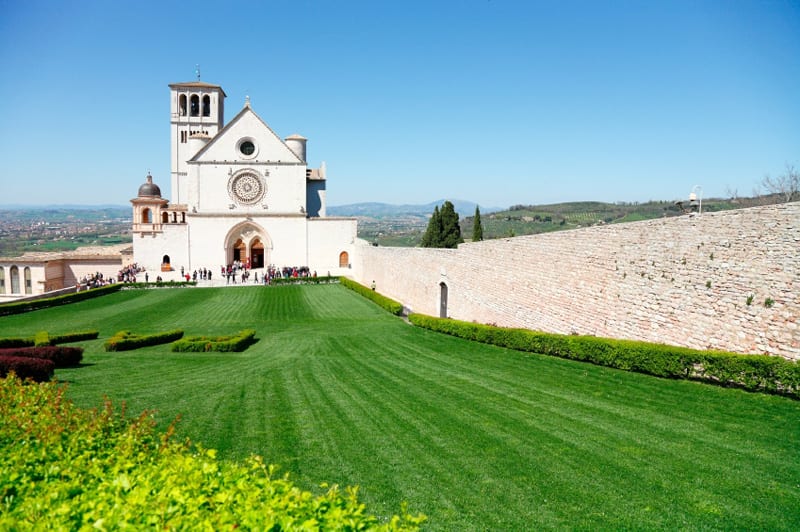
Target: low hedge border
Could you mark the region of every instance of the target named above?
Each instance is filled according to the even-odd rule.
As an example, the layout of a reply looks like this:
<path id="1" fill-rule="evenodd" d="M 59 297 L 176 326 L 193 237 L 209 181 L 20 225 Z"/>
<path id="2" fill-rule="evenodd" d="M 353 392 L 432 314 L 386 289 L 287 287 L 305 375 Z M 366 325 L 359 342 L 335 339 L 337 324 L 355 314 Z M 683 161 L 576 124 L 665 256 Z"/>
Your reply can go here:
<path id="1" fill-rule="evenodd" d="M 184 332 L 181 330 L 170 331 L 148 335 L 138 335 L 128 331 L 119 331 L 104 343 L 104 347 L 105 351 L 122 351 L 138 349 L 138 348 L 169 343 L 178 340 L 183 337 Z"/>
<path id="2" fill-rule="evenodd" d="M 348 278 L 342 277 L 339 282 L 344 286 L 352 290 L 377 304 L 382 308 L 395 315 L 401 315 L 403 311 L 403 307 L 401 303 L 384 296 L 374 290 L 367 287 Z"/>
<path id="3" fill-rule="evenodd" d="M 5 348 L 21 347 L 44 346 L 57 345 L 87 340 L 92 340 L 97 339 L 99 335 L 99 331 L 94 330 L 86 331 L 51 335 L 45 331 L 40 331 L 31 337 L 12 337 L 0 338 L 0 349 Z"/>
<path id="4" fill-rule="evenodd" d="M 79 347 L 55 346 L 43 345 L 45 346 L 26 347 L 8 348 L 0 349 L 0 356 L 20 357 L 24 357 L 49 360 L 54 362 L 56 368 L 64 368 L 78 365 L 82 360 L 84 349 Z"/>
<path id="5" fill-rule="evenodd" d="M 339 277 L 335 276 L 325 276 L 321 277 L 296 277 L 298 278 L 290 277 L 286 278 L 282 277 L 277 277 L 270 280 L 270 285 L 291 285 L 322 284 L 328 284 L 339 283 L 340 281 Z"/>
<path id="6" fill-rule="evenodd" d="M 800 399 L 800 364 L 783 358 L 764 355 L 744 355 L 719 351 L 702 351 L 661 344 L 587 336 L 551 334 L 523 329 L 504 328 L 443 318 L 437 318 L 419 314 L 411 314 L 408 319 L 412 324 L 439 332 L 467 339 L 522 351 L 537 353 L 588 362 L 604 366 L 669 378 L 697 380 L 718 385 L 736 387 L 751 391 L 783 395 Z"/>
<path id="7" fill-rule="evenodd" d="M 183 338 L 173 343 L 172 348 L 172 352 L 239 352 L 243 351 L 256 342 L 255 335 L 257 331 L 250 329 L 246 329 L 233 336 L 221 336 L 217 337 L 197 336 Z"/>
<path id="8" fill-rule="evenodd" d="M 118 291 L 124 286 L 123 283 L 115 283 L 106 286 L 84 290 L 79 292 L 57 296 L 49 298 L 26 301 L 13 302 L 0 304 L 0 316 L 12 315 L 75 302 L 102 296 Z"/>
<path id="9" fill-rule="evenodd" d="M 165 288 L 188 287 L 193 287 L 197 285 L 197 281 L 175 281 L 171 280 L 169 281 L 124 283 L 123 288 L 127 290 L 130 289 L 142 289 Z"/>
<path id="10" fill-rule="evenodd" d="M 50 380 L 54 373 L 55 363 L 51 360 L 21 356 L 6 356 L 0 355 L 0 377 L 5 378 L 12 372 L 21 380 L 31 379 L 37 382 L 45 382 Z"/>

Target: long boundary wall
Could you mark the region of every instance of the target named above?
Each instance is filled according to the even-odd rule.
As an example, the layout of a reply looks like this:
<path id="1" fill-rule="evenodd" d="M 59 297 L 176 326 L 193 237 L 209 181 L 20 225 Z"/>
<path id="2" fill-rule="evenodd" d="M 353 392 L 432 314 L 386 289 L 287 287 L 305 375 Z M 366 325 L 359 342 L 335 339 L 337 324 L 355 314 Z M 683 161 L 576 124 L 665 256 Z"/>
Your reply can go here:
<path id="1" fill-rule="evenodd" d="M 443 285 L 447 293 L 446 316 L 456 319 L 553 332 L 640 340 L 705 349 L 718 349 L 744 353 L 765 353 L 800 360 L 800 202 L 770 206 L 595 227 L 538 235 L 462 244 L 457 250 L 377 247 L 364 243 L 354 259 L 353 278 L 400 302 L 413 311 L 440 316 Z"/>

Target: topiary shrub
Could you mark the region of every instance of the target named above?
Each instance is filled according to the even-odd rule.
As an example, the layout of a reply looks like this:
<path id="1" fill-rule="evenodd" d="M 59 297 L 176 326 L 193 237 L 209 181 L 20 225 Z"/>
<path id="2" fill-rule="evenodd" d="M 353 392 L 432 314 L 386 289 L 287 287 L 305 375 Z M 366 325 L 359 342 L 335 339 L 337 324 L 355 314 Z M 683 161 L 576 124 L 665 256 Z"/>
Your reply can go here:
<path id="1" fill-rule="evenodd" d="M 115 335 L 105 342 L 104 347 L 105 351 L 121 351 L 137 349 L 143 347 L 163 344 L 172 342 L 181 338 L 184 334 L 182 330 L 174 330 L 166 332 L 147 335 L 136 335 L 128 331 L 118 331 Z"/>
<path id="2" fill-rule="evenodd" d="M 25 357 L 49 360 L 54 362 L 56 368 L 64 368 L 78 365 L 81 362 L 83 354 L 83 348 L 77 347 L 55 346 L 46 346 L 35 347 L 9 348 L 0 349 L 0 356 Z"/>
<path id="3" fill-rule="evenodd" d="M 27 379 L 31 379 L 36 382 L 46 382 L 54 375 L 55 364 L 53 361 L 44 359 L 18 356 L 10 356 L 0 355 L 0 377 L 4 378 L 12 374 L 23 380 Z"/>
<path id="4" fill-rule="evenodd" d="M 239 352 L 243 351 L 252 344 L 256 342 L 255 335 L 255 330 L 247 329 L 233 336 L 220 336 L 216 337 L 200 336 L 186 337 L 177 341 L 172 344 L 172 352 Z"/>

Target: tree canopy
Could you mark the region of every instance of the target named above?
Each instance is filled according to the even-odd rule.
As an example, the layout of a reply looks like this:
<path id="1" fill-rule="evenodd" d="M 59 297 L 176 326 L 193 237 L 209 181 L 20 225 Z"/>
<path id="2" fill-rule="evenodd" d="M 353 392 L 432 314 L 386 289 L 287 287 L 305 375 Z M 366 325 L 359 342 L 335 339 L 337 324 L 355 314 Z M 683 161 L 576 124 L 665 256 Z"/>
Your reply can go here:
<path id="1" fill-rule="evenodd" d="M 483 231 L 480 214 L 479 207 L 476 205 L 473 224 L 472 239 L 473 242 L 482 241 L 483 239 Z"/>
<path id="2" fill-rule="evenodd" d="M 453 204 L 449 201 L 445 201 L 440 211 L 439 206 L 436 206 L 432 215 L 421 243 L 421 247 L 450 248 L 456 248 L 459 243 L 463 243 L 459 221 L 459 215 L 455 210 Z"/>

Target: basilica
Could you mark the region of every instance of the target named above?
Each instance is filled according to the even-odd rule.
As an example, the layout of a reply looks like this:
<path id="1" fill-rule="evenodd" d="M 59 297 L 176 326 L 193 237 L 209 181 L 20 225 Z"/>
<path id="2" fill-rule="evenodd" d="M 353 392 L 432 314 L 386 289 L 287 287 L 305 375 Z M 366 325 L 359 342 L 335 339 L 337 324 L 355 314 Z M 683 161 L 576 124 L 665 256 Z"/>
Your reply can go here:
<path id="1" fill-rule="evenodd" d="M 296 134 L 281 138 L 253 110 L 248 99 L 241 110 L 225 125 L 224 120 L 225 93 L 220 86 L 198 81 L 170 84 L 170 140 L 171 152 L 170 199 L 165 198 L 156 180 L 149 174 L 133 200 L 133 261 L 150 272 L 171 272 L 215 268 L 238 262 L 250 268 L 305 266 L 321 275 L 347 275 L 357 244 L 357 221 L 352 218 L 328 217 L 326 213 L 326 167 L 309 168 L 306 159 L 307 139 Z"/>

